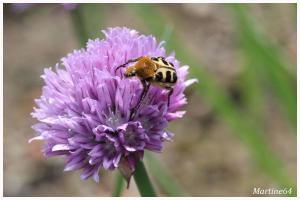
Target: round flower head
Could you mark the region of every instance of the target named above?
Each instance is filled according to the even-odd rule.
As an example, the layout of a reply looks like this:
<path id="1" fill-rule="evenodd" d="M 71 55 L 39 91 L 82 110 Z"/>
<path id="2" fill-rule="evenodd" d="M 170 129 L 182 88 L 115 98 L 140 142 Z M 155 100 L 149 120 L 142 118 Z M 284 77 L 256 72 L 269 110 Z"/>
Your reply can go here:
<path id="1" fill-rule="evenodd" d="M 163 43 L 158 44 L 153 36 L 140 35 L 137 31 L 126 28 L 117 27 L 104 30 L 105 39 L 89 40 L 85 49 L 77 50 L 61 59 L 61 63 L 56 65 L 55 70 L 45 69 L 43 77 L 45 83 L 41 97 L 36 100 L 37 107 L 31 115 L 40 122 L 32 126 L 38 135 L 30 140 L 46 140 L 43 150 L 45 156 L 65 155 L 66 159 L 65 171 L 82 169 L 81 178 L 86 179 L 92 176 L 95 181 L 99 182 L 99 170 L 103 168 L 107 170 L 119 169 L 128 182 L 135 169 L 136 162 L 142 159 L 145 150 L 161 152 L 163 147 L 163 142 L 172 138 L 173 134 L 165 130 L 169 122 L 182 117 L 185 112 L 178 110 L 187 102 L 183 92 L 188 85 L 192 84 L 195 80 L 185 80 L 188 72 L 188 66 L 180 67 L 180 63 L 174 58 L 174 53 L 167 56 L 165 50 L 162 46 Z M 139 78 L 124 78 L 123 74 L 125 69 L 120 69 L 116 73 L 115 69 L 130 59 L 134 59 L 143 56 L 155 57 L 160 56 L 165 57 L 167 61 L 173 63 L 177 73 L 178 79 L 170 99 L 170 106 L 167 105 L 168 91 L 162 88 L 151 86 L 142 104 L 133 119 L 130 119 L 130 112 L 137 104 L 143 88 Z"/>

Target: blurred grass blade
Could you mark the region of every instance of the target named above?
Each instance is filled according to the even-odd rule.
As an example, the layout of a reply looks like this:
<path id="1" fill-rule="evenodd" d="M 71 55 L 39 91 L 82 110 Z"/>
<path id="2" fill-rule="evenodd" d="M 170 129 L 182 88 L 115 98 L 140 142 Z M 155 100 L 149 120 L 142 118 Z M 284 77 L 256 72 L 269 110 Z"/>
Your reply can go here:
<path id="1" fill-rule="evenodd" d="M 125 182 L 122 176 L 118 170 L 116 170 L 115 185 L 114 190 L 112 194 L 113 197 L 119 197 L 121 196 L 124 189 L 124 184 Z"/>
<path id="2" fill-rule="evenodd" d="M 85 27 L 85 24 L 82 13 L 81 6 L 78 6 L 78 7 L 70 11 L 71 13 L 72 21 L 74 29 L 80 43 L 81 48 L 82 47 L 85 46 L 85 45 L 89 38 L 89 35 Z"/>
<path id="3" fill-rule="evenodd" d="M 264 93 L 261 86 L 262 85 L 261 80 L 262 77 L 258 74 L 252 66 L 253 64 L 252 65 L 253 60 L 247 59 L 246 64 L 244 64 L 243 70 L 238 79 L 239 90 L 241 93 L 243 105 L 242 106 L 245 113 L 252 119 L 254 127 L 255 126 L 259 126 L 262 130 L 264 127 L 265 111 L 265 105 Z"/>
<path id="4" fill-rule="evenodd" d="M 285 113 L 286 113 L 294 128 L 296 127 L 297 114 L 296 99 L 296 78 L 295 73 L 289 72 L 288 68 L 286 67 L 289 63 L 282 57 L 282 53 L 280 53 L 280 49 L 273 45 L 267 43 L 268 39 L 256 33 L 248 17 L 249 15 L 247 11 L 246 6 L 238 4 L 232 4 L 230 7 L 232 12 L 234 21 L 236 22 L 237 30 L 239 30 L 239 36 L 244 46 L 245 54 L 249 57 L 247 58 L 255 61 L 252 66 L 254 68 L 258 71 L 263 73 L 267 79 L 271 82 L 271 86 L 274 92 L 277 96 L 281 106 Z"/>
<path id="5" fill-rule="evenodd" d="M 155 179 L 158 183 L 159 185 L 168 196 L 186 196 L 186 195 L 182 190 L 178 184 L 172 177 L 169 173 L 167 169 L 165 169 L 155 157 L 149 152 L 145 152 L 145 157 L 147 165 L 148 167 L 149 165 L 149 172 Z"/>
<path id="6" fill-rule="evenodd" d="M 161 37 L 161 39 L 165 41 L 167 43 L 169 39 L 170 39 L 174 30 L 174 27 L 172 25 L 168 24 L 167 24 L 165 28 Z"/>
<path id="7" fill-rule="evenodd" d="M 269 148 L 264 136 L 263 131 L 259 129 L 251 123 L 249 116 L 241 114 L 230 100 L 226 92 L 220 87 L 212 76 L 203 70 L 201 66 L 195 58 L 192 52 L 188 52 L 186 46 L 176 38 L 175 38 L 174 33 L 166 45 L 166 50 L 176 50 L 176 57 L 191 66 L 190 71 L 192 75 L 200 80 L 201 84 L 195 84 L 194 86 L 201 95 L 225 123 L 232 129 L 234 134 L 245 144 L 258 164 L 264 171 L 267 174 L 275 180 L 280 187 L 295 187 L 293 183 L 283 170 L 282 164 L 276 157 Z M 142 19 L 146 26 L 150 28 L 151 33 L 155 35 L 162 35 L 162 31 L 167 23 L 164 18 L 154 7 L 149 4 L 130 4 L 129 8 L 135 11 L 140 19 Z"/>
<path id="8" fill-rule="evenodd" d="M 99 34 L 100 30 L 106 29 L 105 25 L 105 21 L 107 18 L 106 14 L 108 12 L 106 8 L 108 4 L 89 3 L 85 4 L 81 4 L 81 6 L 82 16 L 86 23 L 85 24 L 85 29 L 89 34 L 90 38 L 99 37 Z"/>
<path id="9" fill-rule="evenodd" d="M 106 9 L 105 10 L 102 4 L 96 4 L 90 3 L 88 4 L 81 4 L 75 9 L 70 11 L 71 13 L 74 30 L 82 48 L 83 47 L 85 46 L 88 39 L 95 37 L 98 37 L 100 30 L 104 28 Z"/>
<path id="10" fill-rule="evenodd" d="M 134 179 L 139 191 L 141 196 L 144 197 L 155 197 L 156 195 L 155 191 L 152 185 L 147 173 L 144 165 L 142 161 L 138 161 L 136 165 L 136 167 L 133 177 L 134 175 Z"/>

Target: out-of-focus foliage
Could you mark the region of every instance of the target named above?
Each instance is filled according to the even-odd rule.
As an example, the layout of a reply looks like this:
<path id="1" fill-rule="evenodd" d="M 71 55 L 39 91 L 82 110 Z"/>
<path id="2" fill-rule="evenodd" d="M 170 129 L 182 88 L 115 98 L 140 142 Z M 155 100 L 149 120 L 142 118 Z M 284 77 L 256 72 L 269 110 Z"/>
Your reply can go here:
<path id="1" fill-rule="evenodd" d="M 255 21 L 251 20 L 251 14 L 245 5 L 239 4 L 231 5 L 231 10 L 234 20 L 235 20 L 239 38 L 243 46 L 245 56 L 248 63 L 245 65 L 246 77 L 249 72 L 249 79 L 253 79 L 250 84 L 256 85 L 256 78 L 251 70 L 255 72 L 258 80 L 262 79 L 266 79 L 269 83 L 268 87 L 272 89 L 277 96 L 280 105 L 286 114 L 292 125 L 295 129 L 296 125 L 297 110 L 296 107 L 296 70 L 295 63 L 289 63 L 289 60 L 285 58 L 280 49 L 269 40 L 268 39 L 267 34 L 258 34 L 255 30 Z M 253 94 L 247 98 L 260 98 L 262 94 L 256 94 L 253 87 L 252 90 Z M 254 104 L 261 106 L 262 102 Z"/>
<path id="2" fill-rule="evenodd" d="M 253 156 L 264 171 L 278 182 L 281 187 L 288 187 L 293 186 L 293 184 L 282 169 L 282 164 L 269 148 L 263 133 L 263 127 L 256 126 L 252 121 L 256 116 L 251 113 L 244 113 L 240 111 L 228 97 L 226 93 L 221 86 L 216 83 L 215 78 L 210 74 L 204 71 L 199 61 L 194 59 L 192 52 L 187 51 L 186 47 L 174 33 L 168 40 L 166 44 L 167 48 L 171 50 L 175 49 L 177 55 L 185 63 L 191 66 L 191 76 L 196 77 L 201 81 L 195 87 L 201 96 L 207 99 L 207 101 L 224 121 L 232 128 L 234 134 L 246 145 Z M 260 38 L 255 32 L 255 24 L 250 24 L 245 16 L 249 15 L 246 9 L 247 5 L 230 5 L 233 16 L 236 21 L 238 33 L 242 41 L 245 45 L 244 47 L 248 61 L 254 69 L 249 67 L 245 67 L 246 74 L 243 75 L 249 79 L 247 85 L 251 93 L 247 94 L 248 89 L 245 92 L 245 97 L 249 97 L 245 101 L 254 101 L 252 107 L 257 106 L 253 111 L 260 111 L 259 108 L 263 106 L 263 98 L 261 93 L 256 86 L 257 82 L 256 79 L 266 79 L 270 80 L 272 86 L 280 101 L 279 105 L 282 106 L 287 113 L 288 118 L 295 127 L 296 123 L 296 80 L 295 75 L 288 72 L 284 65 L 285 61 L 276 47 L 265 45 L 267 38 Z M 134 4 L 129 6 L 135 11 L 140 18 L 142 18 L 152 32 L 158 36 L 162 35 L 169 22 L 164 20 L 164 17 L 157 12 L 153 5 L 148 5 Z M 262 71 L 259 75 L 263 77 L 254 77 L 251 70 L 255 70 L 254 65 Z"/>

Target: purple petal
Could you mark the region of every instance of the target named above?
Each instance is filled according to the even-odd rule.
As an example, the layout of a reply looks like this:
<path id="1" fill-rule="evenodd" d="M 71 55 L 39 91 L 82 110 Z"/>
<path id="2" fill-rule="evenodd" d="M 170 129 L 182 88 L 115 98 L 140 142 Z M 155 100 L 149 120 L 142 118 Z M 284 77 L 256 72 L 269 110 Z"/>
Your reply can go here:
<path id="1" fill-rule="evenodd" d="M 52 151 L 58 151 L 67 150 L 71 150 L 72 148 L 72 147 L 66 144 L 58 144 L 52 147 Z"/>

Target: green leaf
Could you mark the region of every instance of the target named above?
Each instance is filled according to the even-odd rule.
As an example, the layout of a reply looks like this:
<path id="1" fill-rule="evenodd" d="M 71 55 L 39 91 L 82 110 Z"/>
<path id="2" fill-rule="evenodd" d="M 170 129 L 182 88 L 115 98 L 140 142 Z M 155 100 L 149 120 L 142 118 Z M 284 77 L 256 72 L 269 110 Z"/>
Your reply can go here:
<path id="1" fill-rule="evenodd" d="M 105 29 L 106 29 L 105 23 L 107 18 L 108 6 L 108 4 L 89 3 L 87 4 L 81 4 L 82 13 L 82 17 L 87 23 L 85 23 L 85 28 L 86 30 L 89 34 L 90 38 L 99 37 L 99 34 L 100 30 Z"/>
<path id="2" fill-rule="evenodd" d="M 149 168 L 150 173 L 155 179 L 158 183 L 159 185 L 168 196 L 187 196 L 183 191 L 177 182 L 170 174 L 167 169 L 164 168 L 159 161 L 155 157 L 152 153 L 148 152 L 145 152 L 145 157 L 147 165 Z"/>
<path id="3" fill-rule="evenodd" d="M 251 23 L 248 11 L 247 6 L 239 4 L 231 4 L 230 9 L 232 12 L 233 18 L 236 24 L 236 27 L 239 32 L 239 37 L 244 47 L 245 54 L 248 59 L 253 61 L 251 67 L 255 68 L 256 71 L 263 74 L 266 79 L 272 84 L 268 86 L 272 88 L 274 93 L 276 94 L 282 108 L 291 122 L 294 128 L 296 128 L 297 118 L 296 90 L 296 75 L 290 72 L 286 66 L 290 65 L 288 61 L 281 55 L 283 55 L 279 48 L 273 44 L 271 44 L 270 39 L 264 37 L 263 34 L 259 34 L 255 31 L 254 24 Z"/>
<path id="4" fill-rule="evenodd" d="M 252 67 L 254 61 L 250 59 L 246 59 L 247 64 L 243 64 L 244 67 L 242 72 L 239 76 L 238 79 L 238 86 L 237 86 L 241 94 L 242 101 L 243 103 L 241 106 L 243 110 L 243 112 L 247 114 L 252 120 L 254 126 L 258 126 L 262 129 L 264 129 L 264 120 L 266 116 L 265 113 L 265 98 L 263 88 L 260 86 L 263 84 L 261 80 L 263 78 L 260 73 L 256 73 L 256 70 Z"/>
<path id="5" fill-rule="evenodd" d="M 73 23 L 74 30 L 77 36 L 80 43 L 80 46 L 85 46 L 86 42 L 88 41 L 89 37 L 88 31 L 86 29 L 85 24 L 82 13 L 82 9 L 80 5 L 79 7 L 70 11 L 72 19 L 72 23 Z"/>

